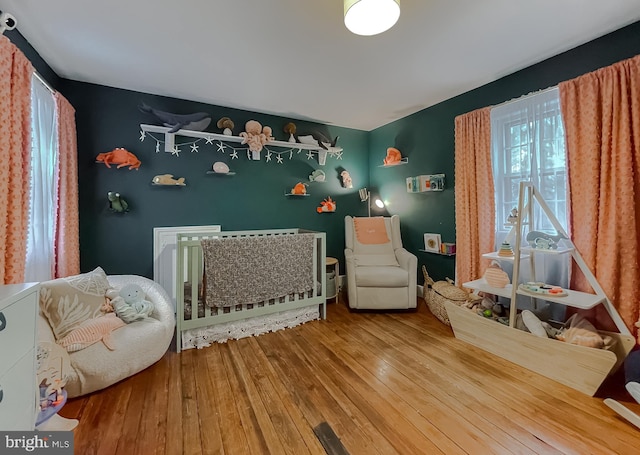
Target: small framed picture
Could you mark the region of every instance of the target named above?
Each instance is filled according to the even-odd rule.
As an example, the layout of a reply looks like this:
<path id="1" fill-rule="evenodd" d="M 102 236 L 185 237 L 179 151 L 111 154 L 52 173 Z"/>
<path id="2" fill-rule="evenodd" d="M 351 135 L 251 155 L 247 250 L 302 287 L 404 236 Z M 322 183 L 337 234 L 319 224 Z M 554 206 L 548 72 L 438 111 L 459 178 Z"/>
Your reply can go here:
<path id="1" fill-rule="evenodd" d="M 425 233 L 424 238 L 425 250 L 429 252 L 440 253 L 441 238 L 441 234 L 429 233 Z"/>

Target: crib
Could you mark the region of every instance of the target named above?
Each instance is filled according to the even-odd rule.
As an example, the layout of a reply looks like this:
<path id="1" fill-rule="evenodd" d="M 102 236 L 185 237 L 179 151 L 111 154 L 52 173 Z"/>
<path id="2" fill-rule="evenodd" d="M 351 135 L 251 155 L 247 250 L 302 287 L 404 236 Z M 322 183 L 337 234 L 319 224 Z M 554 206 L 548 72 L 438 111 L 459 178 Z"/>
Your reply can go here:
<path id="1" fill-rule="evenodd" d="M 326 250 L 326 233 L 297 228 L 285 229 L 211 232 L 205 233 L 177 233 L 176 270 L 176 350 L 209 346 L 213 342 L 221 342 L 295 326 L 308 321 L 326 318 L 326 281 L 325 272 Z M 250 302 L 242 300 L 249 293 L 244 284 L 228 278 L 229 273 L 238 273 L 238 281 L 252 272 L 251 267 L 260 267 L 261 274 L 281 274 L 290 264 L 269 262 L 275 241 L 279 251 L 291 248 L 299 242 L 304 242 L 305 247 L 300 249 L 305 272 L 306 282 L 312 282 L 308 289 L 263 296 Z M 239 296 L 231 302 L 221 306 L 211 295 L 219 286 L 211 281 L 220 281 L 222 276 L 231 282 L 224 284 L 226 295 Z M 216 263 L 212 256 L 220 256 L 222 252 L 238 252 L 228 260 Z M 262 251 L 263 245 L 271 245 L 271 251 Z M 212 274 L 217 280 L 211 279 Z"/>

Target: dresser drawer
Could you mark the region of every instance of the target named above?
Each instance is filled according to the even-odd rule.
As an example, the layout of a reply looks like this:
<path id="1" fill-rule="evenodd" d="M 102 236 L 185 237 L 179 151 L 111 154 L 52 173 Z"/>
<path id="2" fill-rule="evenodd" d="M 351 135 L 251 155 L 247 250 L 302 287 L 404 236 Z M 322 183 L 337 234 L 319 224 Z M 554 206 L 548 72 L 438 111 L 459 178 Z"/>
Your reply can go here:
<path id="1" fill-rule="evenodd" d="M 9 370 L 0 375 L 0 394 L 2 395 L 0 403 L 0 430 L 8 431 L 15 430 L 21 430 L 26 431 L 34 429 L 37 403 L 35 365 L 35 352 L 33 348 L 28 352 Z"/>
<path id="2" fill-rule="evenodd" d="M 38 292 L 30 292 L 10 305 L 0 310 L 0 374 L 10 367 L 27 352 L 33 349 L 35 341 L 35 329 Z"/>

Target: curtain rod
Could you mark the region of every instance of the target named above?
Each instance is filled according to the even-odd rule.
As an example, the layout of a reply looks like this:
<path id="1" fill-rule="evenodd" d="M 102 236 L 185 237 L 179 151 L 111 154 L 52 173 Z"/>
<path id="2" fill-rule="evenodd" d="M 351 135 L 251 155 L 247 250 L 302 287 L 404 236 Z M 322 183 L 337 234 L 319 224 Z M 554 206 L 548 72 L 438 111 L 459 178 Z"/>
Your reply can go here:
<path id="1" fill-rule="evenodd" d="M 545 93 L 552 90 L 558 89 L 558 85 L 554 85 L 556 86 L 553 86 L 523 95 L 517 98 L 514 98 L 492 106 L 491 107 L 492 109 L 498 107 L 524 99 L 528 97 Z"/>
<path id="2" fill-rule="evenodd" d="M 56 92 L 56 90 L 52 88 L 49 84 L 38 72 L 34 70 L 33 75 L 53 94 L 57 93 Z"/>

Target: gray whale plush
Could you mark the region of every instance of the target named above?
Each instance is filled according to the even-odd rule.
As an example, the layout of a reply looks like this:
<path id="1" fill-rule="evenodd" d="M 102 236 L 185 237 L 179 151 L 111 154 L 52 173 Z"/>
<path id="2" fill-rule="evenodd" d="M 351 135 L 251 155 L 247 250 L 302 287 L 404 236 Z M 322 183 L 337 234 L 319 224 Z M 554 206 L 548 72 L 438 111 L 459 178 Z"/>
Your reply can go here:
<path id="1" fill-rule="evenodd" d="M 526 235 L 526 240 L 532 248 L 549 249 L 557 249 L 557 243 L 562 239 L 567 239 L 564 235 L 560 234 L 552 235 L 539 231 L 531 231 Z"/>
<path id="2" fill-rule="evenodd" d="M 137 107 L 142 112 L 150 114 L 156 117 L 164 126 L 172 128 L 168 133 L 174 133 L 181 129 L 186 129 L 194 131 L 202 131 L 207 128 L 211 121 L 211 117 L 209 114 L 202 112 L 191 114 L 175 114 L 154 109 L 144 103 Z"/>

